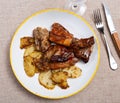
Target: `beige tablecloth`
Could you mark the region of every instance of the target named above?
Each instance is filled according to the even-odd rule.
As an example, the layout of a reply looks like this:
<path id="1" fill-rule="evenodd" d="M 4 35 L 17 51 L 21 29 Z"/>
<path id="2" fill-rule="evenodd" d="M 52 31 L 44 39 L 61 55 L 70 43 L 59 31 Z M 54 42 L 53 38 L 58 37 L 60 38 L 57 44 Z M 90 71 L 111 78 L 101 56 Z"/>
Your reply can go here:
<path id="1" fill-rule="evenodd" d="M 117 54 L 107 28 L 106 29 L 106 24 L 104 21 L 105 27 L 105 31 L 110 47 L 111 50 L 118 64 L 119 70 L 115 71 L 110 70 L 108 61 L 108 57 L 105 48 L 101 39 L 101 37 L 95 28 L 95 26 L 91 19 L 92 11 L 97 8 L 100 8 L 102 12 L 102 17 L 104 18 L 101 2 L 106 2 L 110 9 L 117 30 L 119 34 L 120 32 L 120 0 L 88 0 L 87 5 L 88 8 L 87 11 L 83 17 L 89 22 L 96 32 L 97 35 L 101 46 L 101 60 L 99 68 L 95 77 L 87 88 L 86 88 L 81 92 L 75 95 L 65 99 L 55 100 L 50 100 L 41 98 L 34 95 L 30 93 L 21 86 L 18 82 L 14 76 L 12 71 L 11 68 L 9 60 L 9 49 L 12 36 L 16 29 L 23 20 L 27 17 L 39 10 L 47 8 L 54 8 L 59 7 L 57 8 L 62 8 L 64 3 L 62 0 L 0 0 L 0 103 L 120 103 L 120 59 Z"/>

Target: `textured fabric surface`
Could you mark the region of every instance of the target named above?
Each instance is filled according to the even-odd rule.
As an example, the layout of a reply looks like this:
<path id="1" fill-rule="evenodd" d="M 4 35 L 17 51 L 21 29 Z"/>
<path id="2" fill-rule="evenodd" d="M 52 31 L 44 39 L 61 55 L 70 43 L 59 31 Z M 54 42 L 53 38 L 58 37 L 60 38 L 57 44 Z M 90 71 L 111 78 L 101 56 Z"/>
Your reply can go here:
<path id="1" fill-rule="evenodd" d="M 0 0 L 0 103 L 120 103 L 120 59 L 117 54 L 112 41 L 106 25 L 105 19 L 104 19 L 103 19 L 105 27 L 105 31 L 112 53 L 114 56 L 118 64 L 119 70 L 115 71 L 110 70 L 108 61 L 108 57 L 102 40 L 100 35 L 97 31 L 91 17 L 93 9 L 100 8 L 102 12 L 102 17 L 104 18 L 103 11 L 101 4 L 103 1 L 106 2 L 110 9 L 117 30 L 119 34 L 120 32 L 120 4 L 120 0 L 89 0 L 87 2 L 87 10 L 84 16 L 83 16 L 91 25 L 94 29 L 98 37 L 101 47 L 101 52 L 100 65 L 95 77 L 87 88 L 86 88 L 81 92 L 75 95 L 68 98 L 58 100 L 54 100 L 44 99 L 36 96 L 30 93 L 21 86 L 18 82 L 14 76 L 12 71 L 11 68 L 9 60 L 9 50 L 11 39 L 16 29 L 23 20 L 32 14 L 42 9 L 49 8 L 63 8 L 64 4 L 63 0 Z"/>

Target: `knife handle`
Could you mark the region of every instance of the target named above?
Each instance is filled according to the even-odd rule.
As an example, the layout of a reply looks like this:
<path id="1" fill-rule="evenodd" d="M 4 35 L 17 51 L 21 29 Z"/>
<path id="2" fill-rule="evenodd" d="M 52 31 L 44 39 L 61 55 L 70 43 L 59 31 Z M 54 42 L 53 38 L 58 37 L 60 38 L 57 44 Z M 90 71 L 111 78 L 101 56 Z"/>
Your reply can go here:
<path id="1" fill-rule="evenodd" d="M 115 47 L 120 58 L 120 40 L 117 32 L 116 32 L 112 34 L 112 38 L 115 45 Z"/>

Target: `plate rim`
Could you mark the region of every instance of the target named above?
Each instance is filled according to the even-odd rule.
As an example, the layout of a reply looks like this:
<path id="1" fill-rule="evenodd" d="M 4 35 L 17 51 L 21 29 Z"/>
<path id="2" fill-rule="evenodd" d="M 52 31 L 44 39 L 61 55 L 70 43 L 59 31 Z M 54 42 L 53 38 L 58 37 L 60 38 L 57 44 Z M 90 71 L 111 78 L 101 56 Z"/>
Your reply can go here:
<path id="1" fill-rule="evenodd" d="M 80 92 L 86 88 L 91 82 L 95 76 L 96 73 L 99 67 L 100 63 L 100 44 L 95 32 L 91 25 L 90 26 L 89 22 L 79 15 L 71 11 L 57 8 L 48 8 L 50 9 L 46 9 L 40 10 L 27 17 L 28 18 L 24 19 L 22 23 L 20 23 L 20 24 L 17 28 L 12 37 L 10 44 L 10 56 L 9 54 L 10 58 L 10 62 L 11 68 L 13 72 L 13 73 L 17 80 L 21 85 L 25 89 L 31 93 L 39 97 L 50 99 L 60 99 L 69 97 L 74 95 Z M 23 82 L 19 80 L 17 76 L 14 67 L 13 69 L 12 58 L 12 45 L 15 37 L 22 26 L 30 19 L 37 15 L 47 12 L 48 12 L 51 11 L 55 11 L 62 12 L 66 13 L 71 14 L 84 22 L 93 33 L 94 36 L 96 40 L 98 51 L 98 58 L 96 66 L 94 71 L 91 77 L 92 78 L 89 78 L 88 82 L 86 82 L 84 86 L 77 91 L 65 96 L 52 97 L 48 96 L 44 96 L 37 93 L 35 93 L 26 87 L 25 88 L 24 83 L 21 83 Z"/>

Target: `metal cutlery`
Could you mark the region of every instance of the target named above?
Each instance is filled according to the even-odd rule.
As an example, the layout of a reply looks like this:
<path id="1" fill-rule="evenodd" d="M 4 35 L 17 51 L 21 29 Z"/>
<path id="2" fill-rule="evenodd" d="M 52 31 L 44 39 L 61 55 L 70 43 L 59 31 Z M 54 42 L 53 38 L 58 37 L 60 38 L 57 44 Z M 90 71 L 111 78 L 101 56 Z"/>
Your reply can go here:
<path id="1" fill-rule="evenodd" d="M 93 15 L 95 26 L 96 24 L 96 27 L 100 33 L 101 34 L 103 34 L 105 42 L 108 55 L 109 59 L 109 63 L 112 70 L 116 70 L 117 68 L 117 64 L 113 56 L 112 55 L 107 41 L 106 36 L 104 32 L 104 26 L 102 21 L 101 12 L 100 14 L 100 9 L 96 9 L 98 10 L 93 11 Z"/>
<path id="2" fill-rule="evenodd" d="M 113 22 L 109 9 L 106 4 L 103 3 L 103 5 L 104 9 L 107 22 L 109 30 L 110 30 L 111 36 L 113 40 L 115 46 L 118 54 L 120 58 L 120 40 L 117 32 L 113 23 Z"/>

